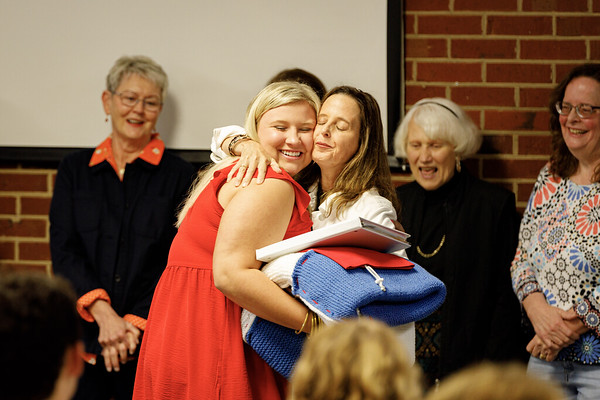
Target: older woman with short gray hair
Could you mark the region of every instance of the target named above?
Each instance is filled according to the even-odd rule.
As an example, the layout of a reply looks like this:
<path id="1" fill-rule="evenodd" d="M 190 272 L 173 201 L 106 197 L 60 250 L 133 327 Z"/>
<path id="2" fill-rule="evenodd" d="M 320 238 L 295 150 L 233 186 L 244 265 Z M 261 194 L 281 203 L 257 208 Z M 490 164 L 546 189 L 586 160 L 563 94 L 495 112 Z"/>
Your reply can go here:
<path id="1" fill-rule="evenodd" d="M 411 248 L 406 250 L 409 258 L 422 266 L 445 283 L 447 290 L 446 300 L 441 309 L 416 324 L 417 345 L 416 358 L 423 369 L 429 385 L 433 385 L 444 376 L 471 363 L 486 359 L 491 360 L 525 359 L 525 339 L 521 336 L 519 306 L 512 291 L 509 268 L 517 243 L 518 220 L 514 194 L 505 189 L 474 177 L 462 168 L 461 160 L 476 153 L 481 143 L 481 134 L 466 112 L 452 101 L 442 98 L 425 98 L 416 103 L 405 116 L 395 135 L 396 155 L 407 159 L 415 181 L 397 188 L 398 199 L 402 205 L 401 221 L 405 229 L 411 236 Z"/>
<path id="2" fill-rule="evenodd" d="M 75 288 L 78 298 L 78 311 L 83 320 L 86 364 L 75 399 L 131 399 L 137 362 L 137 352 L 148 314 L 155 286 L 165 266 L 170 245 L 176 232 L 174 225 L 176 209 L 185 196 L 194 174 L 193 166 L 167 151 L 155 127 L 162 109 L 168 83 L 167 75 L 159 64 L 146 56 L 123 56 L 116 61 L 106 79 L 106 89 L 100 95 L 110 134 L 96 149 L 85 149 L 66 156 L 59 166 L 50 213 L 50 243 L 54 272 L 69 279 Z"/>

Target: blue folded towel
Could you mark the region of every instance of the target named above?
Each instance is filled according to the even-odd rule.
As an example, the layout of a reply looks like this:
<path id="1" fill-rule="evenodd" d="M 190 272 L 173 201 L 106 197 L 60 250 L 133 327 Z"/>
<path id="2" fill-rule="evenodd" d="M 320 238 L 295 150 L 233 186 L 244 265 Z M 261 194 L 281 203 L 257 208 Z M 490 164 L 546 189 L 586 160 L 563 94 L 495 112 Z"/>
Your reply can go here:
<path id="1" fill-rule="evenodd" d="M 294 366 L 301 353 L 304 341 L 307 335 L 303 332 L 296 334 L 294 330 L 282 326 L 260 318 L 257 316 L 245 335 L 245 340 L 270 367 L 289 380 Z"/>
<path id="2" fill-rule="evenodd" d="M 312 309 L 323 317 L 338 320 L 359 315 L 366 315 L 385 322 L 391 327 L 419 320 L 429 315 L 439 308 L 445 299 L 446 289 L 444 284 L 417 264 L 411 269 L 395 269 L 373 268 L 375 275 L 364 268 L 345 269 L 330 258 L 311 250 L 303 255 L 298 261 L 292 275 L 292 293 L 299 297 Z"/>
<path id="3" fill-rule="evenodd" d="M 293 281 L 292 292 L 325 320 L 332 321 L 361 316 L 367 316 L 384 321 L 391 326 L 396 326 L 419 320 L 434 312 L 444 301 L 446 290 L 444 284 L 417 264 L 411 270 L 357 267 L 352 269 L 345 269 L 330 258 L 311 250 L 298 259 L 292 275 Z M 300 355 L 306 335 L 262 319 L 256 316 L 244 336 L 244 340 L 277 372 L 289 379 L 295 363 Z"/>

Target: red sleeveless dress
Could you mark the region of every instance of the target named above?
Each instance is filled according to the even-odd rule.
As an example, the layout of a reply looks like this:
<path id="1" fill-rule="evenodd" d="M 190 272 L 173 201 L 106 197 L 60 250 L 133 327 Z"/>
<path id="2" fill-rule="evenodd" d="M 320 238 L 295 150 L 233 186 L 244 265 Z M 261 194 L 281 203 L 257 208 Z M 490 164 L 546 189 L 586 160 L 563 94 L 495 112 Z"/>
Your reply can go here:
<path id="1" fill-rule="evenodd" d="M 224 210 L 217 201 L 218 190 L 225 183 L 230 166 L 214 173 L 214 178 L 199 196 L 182 223 L 170 249 L 168 264 L 160 279 L 155 291 L 141 347 L 133 395 L 134 400 L 181 399 L 285 399 L 287 383 L 285 379 L 270 368 L 242 339 L 240 320 L 241 308 L 222 294 L 214 285 L 212 269 L 212 255 L 219 223 Z M 286 180 L 293 184 L 297 201 L 285 237 L 286 238 L 309 231 L 312 224 L 308 211 L 309 195 L 287 174 L 278 174 L 269 169 L 266 177 Z"/>

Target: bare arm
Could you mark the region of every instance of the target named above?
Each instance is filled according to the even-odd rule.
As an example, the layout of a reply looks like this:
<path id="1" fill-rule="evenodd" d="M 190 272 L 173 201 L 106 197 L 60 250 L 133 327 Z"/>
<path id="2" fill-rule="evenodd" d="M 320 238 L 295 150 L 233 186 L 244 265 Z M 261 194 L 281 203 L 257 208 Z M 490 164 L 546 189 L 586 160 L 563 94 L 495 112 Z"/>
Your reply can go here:
<path id="1" fill-rule="evenodd" d="M 235 187 L 232 183 L 225 184 L 219 193 L 219 200 L 225 209 L 219 227 L 213 257 L 213 270 L 215 286 L 229 298 L 244 308 L 262 318 L 293 329 L 299 329 L 305 319 L 308 309 L 280 288 L 259 270 L 261 263 L 255 259 L 255 249 L 282 240 L 290 220 L 295 201 L 293 188 L 288 182 L 276 179 L 267 179 L 260 187 L 253 182 L 246 188 Z M 308 332 L 310 328 L 308 323 L 304 330 Z"/>

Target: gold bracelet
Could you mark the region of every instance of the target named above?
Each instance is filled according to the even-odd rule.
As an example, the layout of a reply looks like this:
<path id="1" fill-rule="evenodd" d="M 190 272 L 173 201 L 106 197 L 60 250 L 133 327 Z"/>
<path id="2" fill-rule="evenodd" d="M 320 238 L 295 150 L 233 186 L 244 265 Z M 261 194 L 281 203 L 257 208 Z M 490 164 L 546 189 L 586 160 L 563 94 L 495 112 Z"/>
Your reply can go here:
<path id="1" fill-rule="evenodd" d="M 318 329 L 321 323 L 321 321 L 317 314 L 313 312 L 312 314 L 311 323 L 311 330 L 310 334 L 316 333 L 319 329 Z"/>
<path id="2" fill-rule="evenodd" d="M 234 146 L 240 141 L 247 140 L 251 140 L 249 136 L 245 135 L 237 135 L 233 137 L 228 146 L 228 151 L 231 156 L 235 157 L 236 155 L 234 152 Z"/>
<path id="3" fill-rule="evenodd" d="M 311 312 L 312 311 L 308 310 L 303 323 L 300 329 L 295 331 L 296 334 L 300 334 L 304 328 L 308 320 L 309 316 Z"/>

